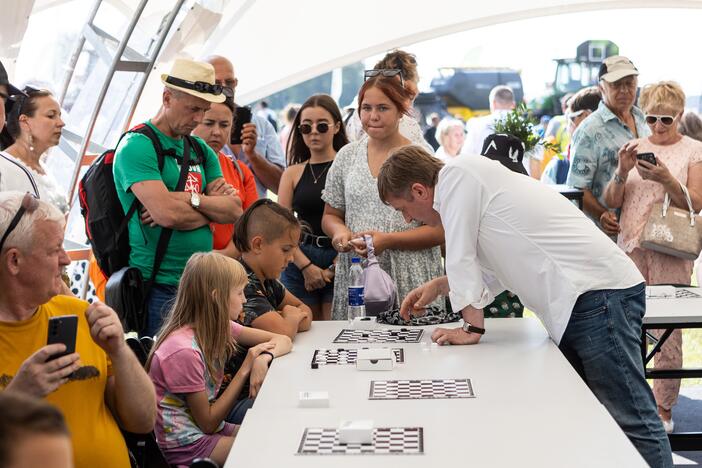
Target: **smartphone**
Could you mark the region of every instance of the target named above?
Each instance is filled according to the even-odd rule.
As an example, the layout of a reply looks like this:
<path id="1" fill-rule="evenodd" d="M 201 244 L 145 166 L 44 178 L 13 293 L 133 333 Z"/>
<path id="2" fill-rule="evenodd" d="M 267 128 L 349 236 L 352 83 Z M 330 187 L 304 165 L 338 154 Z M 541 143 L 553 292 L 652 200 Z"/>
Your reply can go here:
<path id="1" fill-rule="evenodd" d="M 63 343 L 66 347 L 66 351 L 51 356 L 48 360 L 50 361 L 75 352 L 78 317 L 74 315 L 67 315 L 65 316 L 57 316 L 49 318 L 48 326 L 47 345 L 59 343 Z"/>
<path id="2" fill-rule="evenodd" d="M 655 156 L 654 153 L 650 152 L 645 152 L 647 153 L 638 153 L 637 155 L 637 159 L 646 161 L 653 165 L 657 165 L 657 161 Z"/>
<path id="3" fill-rule="evenodd" d="M 233 120 L 233 125 L 230 140 L 230 144 L 234 145 L 238 145 L 242 143 L 242 131 L 244 124 L 251 123 L 252 112 L 251 108 L 247 106 L 237 106 L 235 110 L 235 114 Z"/>

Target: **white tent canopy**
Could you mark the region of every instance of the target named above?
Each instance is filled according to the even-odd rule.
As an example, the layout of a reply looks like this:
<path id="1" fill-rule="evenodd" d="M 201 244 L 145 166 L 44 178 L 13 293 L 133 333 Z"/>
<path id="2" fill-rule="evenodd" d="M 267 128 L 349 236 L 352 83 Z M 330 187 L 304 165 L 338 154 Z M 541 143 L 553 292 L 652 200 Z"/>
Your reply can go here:
<path id="1" fill-rule="evenodd" d="M 698 0 L 615 0 L 568 1 L 558 0 L 506 0 L 487 2 L 467 2 L 463 0 L 399 1 L 358 0 L 347 2 L 320 0 L 305 0 L 301 2 L 274 0 L 250 0 L 242 2 L 231 2 L 225 9 L 222 21 L 203 48 L 203 53 L 217 53 L 230 58 L 235 66 L 239 82 L 237 101 L 245 104 L 331 70 L 388 50 L 463 31 L 506 22 L 543 16 L 586 11 L 629 8 L 702 8 L 702 1 Z"/>

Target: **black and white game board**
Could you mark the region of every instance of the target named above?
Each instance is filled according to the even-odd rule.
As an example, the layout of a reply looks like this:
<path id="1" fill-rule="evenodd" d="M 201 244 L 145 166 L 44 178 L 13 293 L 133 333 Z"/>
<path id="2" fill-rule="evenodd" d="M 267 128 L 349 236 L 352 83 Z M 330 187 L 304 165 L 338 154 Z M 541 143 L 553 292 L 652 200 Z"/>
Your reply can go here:
<path id="1" fill-rule="evenodd" d="M 475 397 L 470 379 L 428 379 L 424 380 L 372 380 L 370 389 L 369 400 L 416 399 L 440 399 L 471 398 Z"/>
<path id="2" fill-rule="evenodd" d="M 384 455 L 393 454 L 416 455 L 424 453 L 423 440 L 423 427 L 394 427 L 390 428 L 374 428 L 373 433 L 373 444 L 340 444 L 338 440 L 338 430 L 334 428 L 306 428 L 302 437 L 297 454 L 302 455 Z"/>
<path id="3" fill-rule="evenodd" d="M 685 298 L 697 298 L 702 297 L 697 293 L 693 292 L 687 289 L 681 288 L 676 288 L 675 292 L 676 296 L 675 295 L 676 299 Z"/>
<path id="4" fill-rule="evenodd" d="M 423 335 L 423 329 L 418 329 L 400 328 L 398 329 L 357 330 L 353 329 L 343 329 L 333 341 L 335 343 L 397 343 L 401 342 L 414 343 L 418 343 Z"/>
<path id="5" fill-rule="evenodd" d="M 314 353 L 311 364 L 311 369 L 316 369 L 321 365 L 341 365 L 356 364 L 358 349 L 347 349 L 339 348 L 337 349 L 317 349 Z M 404 363 L 404 350 L 401 348 L 391 348 L 395 355 L 395 363 Z M 369 349 L 367 348 L 359 348 L 362 349 Z"/>

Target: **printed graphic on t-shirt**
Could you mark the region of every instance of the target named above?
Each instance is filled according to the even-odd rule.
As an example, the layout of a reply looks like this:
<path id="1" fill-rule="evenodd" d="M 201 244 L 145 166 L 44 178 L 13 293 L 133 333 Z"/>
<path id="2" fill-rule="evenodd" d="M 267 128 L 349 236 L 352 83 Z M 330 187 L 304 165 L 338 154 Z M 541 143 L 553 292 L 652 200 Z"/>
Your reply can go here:
<path id="1" fill-rule="evenodd" d="M 80 381 L 92 379 L 96 379 L 100 377 L 100 371 L 94 366 L 83 366 L 68 376 L 69 381 Z M 14 377 L 7 374 L 2 374 L 0 377 L 0 389 L 6 388 L 10 383 Z"/>
<path id="2" fill-rule="evenodd" d="M 202 183 L 202 174 L 199 172 L 192 172 L 191 170 L 188 174 L 184 188 L 184 192 L 195 193 L 201 193 Z"/>

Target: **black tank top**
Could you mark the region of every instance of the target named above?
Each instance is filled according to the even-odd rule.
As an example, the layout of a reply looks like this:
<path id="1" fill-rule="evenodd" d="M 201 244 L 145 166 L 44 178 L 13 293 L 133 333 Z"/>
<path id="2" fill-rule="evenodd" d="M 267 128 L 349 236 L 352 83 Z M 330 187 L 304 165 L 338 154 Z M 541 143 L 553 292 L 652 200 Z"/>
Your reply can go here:
<path id="1" fill-rule="evenodd" d="M 307 163 L 304 168 L 303 172 L 297 185 L 294 190 L 292 204 L 293 209 L 297 214 L 299 220 L 307 222 L 312 228 L 314 235 L 321 236 L 325 236 L 321 226 L 321 221 L 325 204 L 321 197 L 325 185 L 327 172 L 333 161 L 323 163 L 311 164 Z"/>

